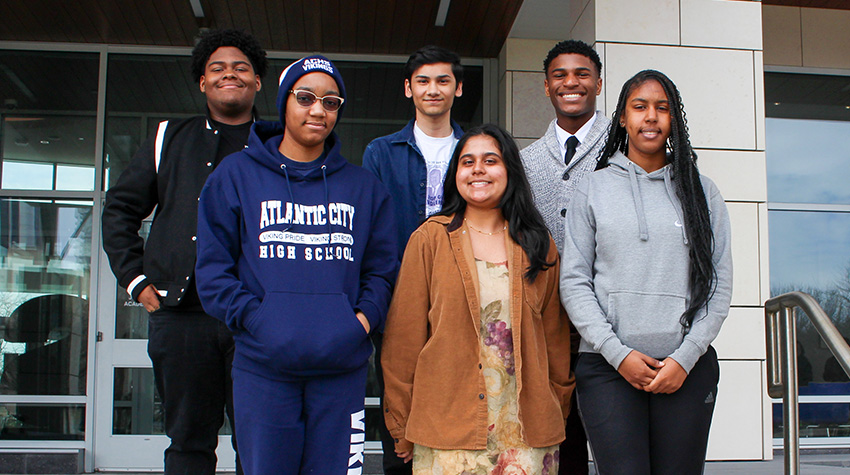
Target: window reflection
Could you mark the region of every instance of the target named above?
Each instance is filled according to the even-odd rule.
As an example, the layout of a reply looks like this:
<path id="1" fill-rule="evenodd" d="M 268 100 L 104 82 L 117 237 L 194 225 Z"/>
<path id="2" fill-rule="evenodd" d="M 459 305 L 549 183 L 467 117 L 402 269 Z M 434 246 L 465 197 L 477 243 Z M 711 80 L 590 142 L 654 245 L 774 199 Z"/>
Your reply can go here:
<path id="1" fill-rule="evenodd" d="M 767 176 L 768 180 L 771 294 L 775 296 L 795 289 L 811 294 L 820 304 L 846 338 L 850 333 L 850 212 L 850 191 L 847 184 L 850 174 L 846 166 L 850 154 L 842 144 L 850 132 L 850 77 L 765 73 Z M 798 379 L 802 404 L 799 408 L 801 438 L 850 437 L 850 382 L 808 319 L 804 316 L 797 319 L 797 339 Z M 782 404 L 773 404 L 774 438 L 782 434 Z M 838 396 L 838 401 L 827 403 L 806 403 L 806 397 Z"/>
<path id="2" fill-rule="evenodd" d="M 39 52 L 0 50 L 0 96 L 3 100 L 3 109 L 0 113 L 0 160 L 1 188 L 6 189 L 94 191 L 95 138 L 98 73 L 99 66 L 98 55 L 93 53 Z M 67 175 L 85 170 L 85 177 Z M 60 170 L 59 167 L 74 167 L 78 170 Z M 61 78 L 61 86 L 57 83 L 56 78 Z"/>
<path id="3" fill-rule="evenodd" d="M 85 434 L 85 405 L 49 405 L 8 403 L 0 405 L 0 440 L 84 440 Z"/>
<path id="4" fill-rule="evenodd" d="M 114 368 L 113 420 L 113 435 L 165 435 L 164 424 L 164 415 L 161 398 L 155 388 L 152 368 Z M 232 435 L 232 430 L 226 415 L 218 435 Z"/>
<path id="5" fill-rule="evenodd" d="M 0 282 L 0 394 L 31 395 L 85 395 L 86 375 L 92 203 L 60 203 L 48 201 L 0 199 L 0 271 L 4 277 Z"/>
<path id="6" fill-rule="evenodd" d="M 813 120 L 766 118 L 768 198 L 770 202 L 837 204 L 850 204 L 850 189 L 847 185 L 850 180 L 850 151 L 841 138 L 850 137 L 850 122 L 827 120 Z"/>

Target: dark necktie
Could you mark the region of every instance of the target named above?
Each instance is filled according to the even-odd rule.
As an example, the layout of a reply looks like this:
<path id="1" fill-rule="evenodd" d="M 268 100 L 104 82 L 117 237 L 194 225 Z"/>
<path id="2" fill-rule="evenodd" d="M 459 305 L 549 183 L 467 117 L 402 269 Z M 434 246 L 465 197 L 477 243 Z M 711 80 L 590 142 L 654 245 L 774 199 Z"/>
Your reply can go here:
<path id="1" fill-rule="evenodd" d="M 566 140 L 566 145 L 565 164 L 568 165 L 575 154 L 577 148 L 579 144 L 579 140 L 575 136 L 571 136 Z"/>

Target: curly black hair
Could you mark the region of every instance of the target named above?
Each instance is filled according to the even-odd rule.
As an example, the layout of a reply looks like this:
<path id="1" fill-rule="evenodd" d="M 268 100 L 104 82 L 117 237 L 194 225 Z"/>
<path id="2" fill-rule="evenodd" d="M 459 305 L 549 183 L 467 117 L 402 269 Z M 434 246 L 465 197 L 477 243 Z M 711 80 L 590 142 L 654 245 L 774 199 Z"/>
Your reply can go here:
<path id="1" fill-rule="evenodd" d="M 201 34 L 192 52 L 192 59 L 191 70 L 195 81 L 198 82 L 204 74 L 206 64 L 211 54 L 221 47 L 228 46 L 236 47 L 247 56 L 256 74 L 262 78 L 266 73 L 268 68 L 268 62 L 265 52 L 255 37 L 243 30 L 231 29 L 223 29 L 219 30 L 210 30 Z"/>
<path id="2" fill-rule="evenodd" d="M 578 54 L 588 57 L 596 66 L 598 75 L 601 76 L 602 68 L 602 62 L 597 52 L 588 44 L 578 40 L 566 40 L 558 43 L 549 51 L 543 65 L 543 72 L 548 74 L 548 69 L 552 61 L 558 56 L 564 54 Z"/>

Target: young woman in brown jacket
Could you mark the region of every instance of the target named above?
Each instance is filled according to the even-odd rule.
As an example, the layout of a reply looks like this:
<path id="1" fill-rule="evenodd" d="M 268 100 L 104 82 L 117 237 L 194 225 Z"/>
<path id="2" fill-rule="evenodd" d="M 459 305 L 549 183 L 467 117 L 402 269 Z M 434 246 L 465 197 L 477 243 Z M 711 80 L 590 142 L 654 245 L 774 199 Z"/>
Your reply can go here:
<path id="1" fill-rule="evenodd" d="M 574 384 L 569 368 L 569 323 L 558 297 L 559 277 L 557 250 L 534 204 L 513 137 L 497 126 L 488 124 L 468 131 L 457 145 L 446 175 L 443 211 L 425 222 L 411 237 L 405 252 L 386 327 L 382 361 L 386 386 L 384 402 L 386 424 L 393 436 L 398 456 L 413 461 L 414 474 L 449 473 L 557 473 L 558 443 L 564 439 L 564 421 L 568 413 Z"/>

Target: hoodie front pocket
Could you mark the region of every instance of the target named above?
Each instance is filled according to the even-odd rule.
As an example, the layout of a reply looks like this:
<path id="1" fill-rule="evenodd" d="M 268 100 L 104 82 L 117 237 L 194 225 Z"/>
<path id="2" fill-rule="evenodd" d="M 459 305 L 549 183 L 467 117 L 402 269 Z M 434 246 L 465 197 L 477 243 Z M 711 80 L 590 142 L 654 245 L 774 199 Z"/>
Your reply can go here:
<path id="1" fill-rule="evenodd" d="M 353 370 L 365 363 L 371 352 L 367 334 L 344 293 L 314 293 L 268 292 L 259 310 L 246 324 L 248 331 L 258 345 L 266 364 L 286 373 L 317 373 Z"/>
<path id="2" fill-rule="evenodd" d="M 608 314 L 615 333 L 624 345 L 657 359 L 663 359 L 675 351 L 682 342 L 684 335 L 680 319 L 686 308 L 686 298 L 677 295 L 624 291 L 616 291 L 609 294 Z"/>

